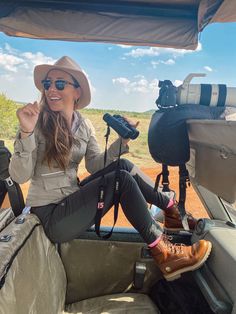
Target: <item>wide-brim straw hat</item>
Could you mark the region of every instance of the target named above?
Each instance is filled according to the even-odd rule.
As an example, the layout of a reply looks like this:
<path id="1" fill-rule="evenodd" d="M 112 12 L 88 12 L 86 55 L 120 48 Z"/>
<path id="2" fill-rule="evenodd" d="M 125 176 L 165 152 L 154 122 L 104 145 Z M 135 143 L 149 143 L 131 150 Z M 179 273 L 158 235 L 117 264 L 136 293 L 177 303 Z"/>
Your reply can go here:
<path id="1" fill-rule="evenodd" d="M 78 82 L 81 88 L 81 95 L 76 105 L 76 109 L 81 109 L 85 107 L 90 103 L 91 99 L 91 95 L 90 88 L 88 80 L 86 76 L 80 67 L 77 63 L 67 56 L 64 56 L 61 58 L 52 65 L 46 64 L 39 65 L 35 67 L 34 72 L 34 82 L 36 87 L 42 92 L 44 89 L 42 84 L 42 80 L 44 80 L 47 76 L 48 72 L 54 69 L 57 70 L 61 70 L 73 76 Z"/>

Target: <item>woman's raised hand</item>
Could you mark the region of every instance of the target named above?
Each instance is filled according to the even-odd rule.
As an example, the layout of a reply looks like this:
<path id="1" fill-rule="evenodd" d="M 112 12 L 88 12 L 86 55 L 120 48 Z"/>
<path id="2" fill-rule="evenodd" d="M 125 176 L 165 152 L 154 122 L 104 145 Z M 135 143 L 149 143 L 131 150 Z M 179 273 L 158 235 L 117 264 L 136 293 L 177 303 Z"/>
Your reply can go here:
<path id="1" fill-rule="evenodd" d="M 135 122 L 127 117 L 128 116 L 123 116 L 123 117 L 132 127 L 137 128 L 140 122 L 141 121 L 137 121 Z M 129 139 L 124 139 L 123 137 L 122 141 L 123 145 L 127 145 L 127 143 L 131 140 Z"/>
<path id="2" fill-rule="evenodd" d="M 38 103 L 36 101 L 33 103 L 29 103 L 21 108 L 17 110 L 17 117 L 19 121 L 20 125 L 20 128 L 21 132 L 25 133 L 29 133 L 34 131 L 36 124 L 38 120 L 39 114 L 40 112 Z"/>
<path id="3" fill-rule="evenodd" d="M 135 122 L 127 117 L 127 116 L 122 117 L 129 123 L 132 127 L 137 128 L 140 122 L 141 121 L 137 121 Z"/>

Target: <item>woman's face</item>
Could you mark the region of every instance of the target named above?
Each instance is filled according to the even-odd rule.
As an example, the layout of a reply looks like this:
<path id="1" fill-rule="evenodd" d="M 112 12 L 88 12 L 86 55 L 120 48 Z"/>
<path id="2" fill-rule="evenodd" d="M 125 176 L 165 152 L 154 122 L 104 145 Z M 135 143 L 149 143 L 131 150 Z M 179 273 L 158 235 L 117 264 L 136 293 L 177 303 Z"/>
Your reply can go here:
<path id="1" fill-rule="evenodd" d="M 73 80 L 70 74 L 60 70 L 51 70 L 48 74 L 46 78 L 46 80 L 52 81 L 51 82 L 51 84 L 47 91 L 45 88 L 45 95 L 48 105 L 52 111 L 60 111 L 66 114 L 70 114 L 74 110 L 74 106 L 75 102 L 80 96 L 81 91 L 80 88 L 76 88 L 72 85 L 71 84 L 74 84 Z M 55 81 L 57 81 L 58 80 L 62 80 L 67 82 L 69 83 L 65 84 L 65 85 L 63 90 L 58 90 L 55 85 Z"/>

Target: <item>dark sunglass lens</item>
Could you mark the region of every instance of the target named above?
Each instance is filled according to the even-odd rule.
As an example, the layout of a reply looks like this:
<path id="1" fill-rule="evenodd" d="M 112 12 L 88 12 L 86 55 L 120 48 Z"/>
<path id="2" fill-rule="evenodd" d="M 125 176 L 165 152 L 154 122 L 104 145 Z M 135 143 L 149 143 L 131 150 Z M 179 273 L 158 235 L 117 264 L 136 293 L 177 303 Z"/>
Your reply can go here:
<path id="1" fill-rule="evenodd" d="M 43 80 L 42 83 L 45 90 L 48 90 L 49 89 L 51 85 L 51 81 L 49 80 Z"/>
<path id="2" fill-rule="evenodd" d="M 60 80 L 56 80 L 55 83 L 56 88 L 59 90 L 63 90 L 65 88 L 66 82 L 67 81 Z"/>

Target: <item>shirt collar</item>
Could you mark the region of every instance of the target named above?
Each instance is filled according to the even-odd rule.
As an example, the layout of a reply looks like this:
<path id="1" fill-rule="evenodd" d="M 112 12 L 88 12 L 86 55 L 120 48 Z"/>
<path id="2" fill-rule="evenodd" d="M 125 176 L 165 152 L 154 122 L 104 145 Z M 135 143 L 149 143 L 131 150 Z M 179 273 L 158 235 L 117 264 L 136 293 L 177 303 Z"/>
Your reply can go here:
<path id="1" fill-rule="evenodd" d="M 71 130 L 73 135 L 75 133 L 80 123 L 80 120 L 77 114 L 75 113 L 77 112 L 73 112 L 73 120 Z"/>

